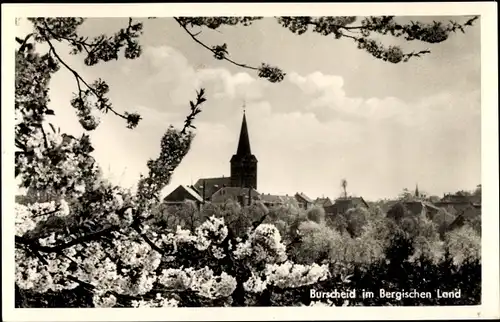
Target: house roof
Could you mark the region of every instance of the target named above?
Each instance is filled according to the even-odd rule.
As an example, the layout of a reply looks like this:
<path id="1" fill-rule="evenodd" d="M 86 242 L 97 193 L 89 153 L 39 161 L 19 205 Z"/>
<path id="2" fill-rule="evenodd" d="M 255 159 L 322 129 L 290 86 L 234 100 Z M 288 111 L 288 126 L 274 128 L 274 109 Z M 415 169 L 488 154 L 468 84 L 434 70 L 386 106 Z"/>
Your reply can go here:
<path id="1" fill-rule="evenodd" d="M 479 208 L 473 206 L 469 206 L 457 215 L 456 219 L 451 223 L 450 228 L 451 229 L 453 229 L 461 226 L 467 222 L 471 221 L 476 218 L 481 216 L 481 212 Z"/>
<path id="2" fill-rule="evenodd" d="M 187 194 L 192 197 L 191 198 L 192 199 L 199 202 L 203 202 L 203 200 L 201 196 L 193 189 L 187 186 L 183 185 L 180 185 L 175 189 L 168 195 L 164 198 L 164 202 L 167 203 L 175 203 L 184 202 L 185 199 L 189 199 L 189 198 L 185 198 L 185 194 Z M 184 200 L 182 200 L 178 197 L 183 196 Z M 179 192 L 181 192 L 181 195 L 179 195 Z"/>
<path id="3" fill-rule="evenodd" d="M 196 181 L 195 185 L 193 185 L 194 190 L 201 196 L 203 197 L 203 192 L 204 186 L 206 190 L 205 193 L 205 198 L 208 199 L 218 190 L 225 186 L 229 186 L 231 178 L 229 177 L 216 177 L 214 178 L 202 178 Z"/>
<path id="4" fill-rule="evenodd" d="M 446 203 L 480 203 L 481 201 L 481 197 L 477 195 L 470 195 L 460 192 L 459 192 L 455 194 L 448 194 L 444 196 L 441 200 L 441 202 Z"/>
<path id="5" fill-rule="evenodd" d="M 344 211 L 347 209 L 351 208 L 355 208 L 358 206 L 364 206 L 369 209 L 369 206 L 364 200 L 362 197 L 349 197 L 345 198 L 343 197 L 335 200 L 335 202 L 333 205 L 324 207 L 325 212 L 328 213 L 335 213 L 339 211 Z"/>
<path id="6" fill-rule="evenodd" d="M 196 200 L 200 202 L 203 202 L 203 198 L 193 189 L 190 187 L 182 185 L 183 188 Z"/>
<path id="7" fill-rule="evenodd" d="M 313 200 L 311 199 L 306 195 L 302 192 L 298 192 L 294 195 L 299 197 L 300 197 L 300 198 L 309 203 L 313 203 Z"/>
<path id="8" fill-rule="evenodd" d="M 249 196 L 250 192 L 251 194 L 251 198 L 260 200 L 260 195 L 255 189 L 236 187 L 223 187 L 216 191 L 212 196 L 212 198 L 218 198 L 222 197 L 224 199 L 231 199 L 236 200 L 240 196 Z"/>
<path id="9" fill-rule="evenodd" d="M 332 201 L 327 197 L 325 198 L 318 198 L 314 201 L 315 205 L 322 206 L 329 202 L 332 203 Z"/>
<path id="10" fill-rule="evenodd" d="M 423 201 L 422 200 L 422 204 L 427 208 L 432 209 L 438 211 L 440 210 L 440 208 L 433 204 L 429 202 Z"/>
<path id="11" fill-rule="evenodd" d="M 263 202 L 274 203 L 285 203 L 294 202 L 296 203 L 297 201 L 294 196 L 282 195 L 275 195 L 267 193 L 268 194 L 263 193 L 261 195 L 260 193 L 260 198 Z"/>
<path id="12" fill-rule="evenodd" d="M 355 207 L 359 205 L 363 205 L 367 207 L 368 208 L 369 206 L 364 200 L 362 197 L 346 197 L 348 198 L 343 197 L 335 200 L 334 206 L 337 205 L 337 206 L 341 206 L 345 205 L 346 206 L 353 206 Z"/>
<path id="13" fill-rule="evenodd" d="M 266 194 L 262 194 L 261 193 L 260 198 L 263 202 L 272 203 L 284 203 L 285 201 L 286 200 L 282 197 L 284 196 L 276 195 Z"/>

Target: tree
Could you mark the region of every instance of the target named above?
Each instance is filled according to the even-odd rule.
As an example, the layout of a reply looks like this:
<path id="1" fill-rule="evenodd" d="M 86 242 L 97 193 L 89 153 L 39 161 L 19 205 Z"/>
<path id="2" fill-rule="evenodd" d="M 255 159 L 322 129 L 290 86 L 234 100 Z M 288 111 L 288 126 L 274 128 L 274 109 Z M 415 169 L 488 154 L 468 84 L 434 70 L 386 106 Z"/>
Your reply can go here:
<path id="1" fill-rule="evenodd" d="M 357 237 L 361 235 L 364 226 L 367 222 L 369 216 L 369 212 L 365 208 L 361 207 L 352 208 L 347 210 L 345 217 L 347 221 L 347 230 L 351 235 L 353 237 Z"/>
<path id="2" fill-rule="evenodd" d="M 482 193 L 482 186 L 480 183 L 478 186 L 477 184 L 475 191 L 474 189 L 473 195 L 476 196 L 481 197 Z"/>
<path id="3" fill-rule="evenodd" d="M 20 179 L 22 187 L 46 192 L 53 200 L 38 201 L 29 205 L 16 204 L 15 253 L 17 293 L 34 292 L 42 295 L 77 290 L 87 302 L 74 305 L 103 307 L 222 306 L 227 305 L 242 306 L 251 303 L 278 304 L 271 294 L 289 292 L 327 280 L 331 274 L 328 265 L 309 264 L 297 265 L 289 261 L 280 233 L 274 225 L 263 223 L 265 216 L 246 225 L 245 233 L 237 234 L 224 219 L 224 210 L 201 223 L 189 222 L 190 230 L 167 231 L 158 222 L 156 207 L 160 201 L 160 191 L 170 182 L 173 172 L 189 151 L 194 135 L 194 121 L 205 101 L 205 90 L 201 87 L 193 101 L 189 102 L 189 110 L 182 129 L 169 127 L 159 143 L 159 155 L 147 162 L 148 173 L 140 177 L 136 193 L 114 185 L 105 179 L 91 154 L 93 150 L 89 134 L 78 137 L 63 133 L 46 119 L 56 113 L 47 106 L 50 77 L 62 67 L 74 77 L 76 92 L 71 102 L 82 127 L 87 131 L 94 131 L 99 125 L 98 112 L 110 113 L 125 120 L 129 129 L 137 127 L 142 116 L 115 108 L 107 96 L 110 86 L 103 80 L 87 81 L 61 58 L 54 43 L 65 43 L 74 55 L 83 55 L 85 65 L 90 66 L 120 59 L 136 59 L 143 53 L 139 41 L 144 23 L 130 18 L 127 25 L 112 35 L 102 35 L 89 39 L 79 36 L 78 29 L 86 20 L 82 18 L 30 18 L 34 31 L 23 38 L 17 38 L 15 88 L 15 175 Z M 393 16 L 378 17 L 278 17 L 276 22 L 295 33 L 302 34 L 312 27 L 312 32 L 350 39 L 360 48 L 378 59 L 394 63 L 404 62 L 428 53 L 428 51 L 405 53 L 398 47 L 385 47 L 371 38 L 373 34 L 384 34 L 432 43 L 445 41 L 449 34 L 473 24 L 475 17 L 464 23 L 398 24 Z M 257 68 L 229 59 L 227 44 L 211 46 L 204 44 L 193 30 L 197 28 L 217 29 L 221 26 L 249 25 L 261 17 L 174 17 L 181 30 L 215 57 L 241 67 L 257 71 L 258 76 L 274 83 L 280 82 L 287 75 L 278 68 L 264 63 Z M 35 50 L 36 43 L 48 44 L 49 51 L 41 54 Z M 301 304 L 305 300 L 291 296 L 286 303 Z"/>
<path id="4" fill-rule="evenodd" d="M 323 224 L 325 221 L 325 212 L 323 207 L 316 207 L 316 206 L 312 208 L 308 210 L 307 209 L 306 215 L 308 219 L 309 220 L 315 222 L 319 224 Z"/>
<path id="5" fill-rule="evenodd" d="M 412 200 L 414 197 L 413 193 L 408 189 L 406 188 L 405 187 L 401 193 L 400 192 L 399 199 L 402 200 Z"/>

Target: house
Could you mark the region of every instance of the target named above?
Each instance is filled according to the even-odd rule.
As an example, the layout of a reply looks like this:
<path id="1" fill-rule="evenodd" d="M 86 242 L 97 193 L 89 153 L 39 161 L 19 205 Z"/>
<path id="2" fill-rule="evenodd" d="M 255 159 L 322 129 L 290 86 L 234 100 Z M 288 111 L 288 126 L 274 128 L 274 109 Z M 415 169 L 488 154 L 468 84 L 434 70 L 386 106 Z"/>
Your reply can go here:
<path id="1" fill-rule="evenodd" d="M 442 199 L 438 202 L 434 203 L 437 207 L 439 207 L 447 209 L 451 212 L 456 213 L 457 215 L 466 210 L 470 208 L 470 206 L 475 207 L 481 207 L 481 197 L 476 195 L 470 195 L 463 193 L 459 192 L 455 194 L 445 194 Z"/>
<path id="2" fill-rule="evenodd" d="M 334 205 L 330 198 L 326 197 L 327 198 L 323 197 L 324 198 L 318 198 L 314 201 L 314 205 L 320 207 L 326 207 Z"/>
<path id="3" fill-rule="evenodd" d="M 348 209 L 360 207 L 368 209 L 370 207 L 362 197 L 343 197 L 335 200 L 334 204 L 330 206 L 324 207 L 325 211 L 325 214 L 330 215 L 335 215 L 342 214 L 346 213 Z"/>
<path id="4" fill-rule="evenodd" d="M 192 187 L 205 201 L 209 201 L 214 193 L 223 187 L 230 186 L 230 182 L 231 178 L 222 176 L 223 177 L 207 178 L 202 178 L 196 181 L 196 183 Z"/>
<path id="5" fill-rule="evenodd" d="M 429 202 L 421 200 L 410 200 L 406 201 L 401 201 L 393 205 L 387 212 L 387 218 L 399 219 L 403 216 L 415 216 L 424 215 L 432 220 L 437 213 L 438 215 L 440 208 L 436 206 Z"/>
<path id="6" fill-rule="evenodd" d="M 467 223 L 471 223 L 475 221 L 480 222 L 481 220 L 481 206 L 471 204 L 467 207 L 462 210 L 456 217 L 456 218 L 453 222 L 449 227 L 450 230 L 461 227 L 462 226 Z"/>
<path id="7" fill-rule="evenodd" d="M 284 198 L 281 197 L 283 196 L 276 195 L 272 195 L 268 193 L 269 194 L 262 194 L 261 193 L 260 198 L 263 204 L 267 207 L 280 206 L 284 204 L 285 202 Z"/>
<path id="8" fill-rule="evenodd" d="M 199 206 L 204 202 L 203 198 L 193 189 L 188 186 L 180 185 L 163 199 L 164 203 L 168 205 L 179 205 L 183 203 L 188 200 L 193 201 Z"/>
<path id="9" fill-rule="evenodd" d="M 279 206 L 286 205 L 293 205 L 297 207 L 298 207 L 298 203 L 296 199 L 294 197 L 286 195 L 274 195 L 267 193 L 269 194 L 261 194 L 260 197 L 261 202 L 267 207 Z"/>
<path id="10" fill-rule="evenodd" d="M 307 196 L 302 192 L 297 192 L 294 197 L 297 201 L 298 205 L 298 207 L 302 209 L 306 209 L 306 210 L 312 207 L 314 203 L 314 201 Z"/>
<path id="11" fill-rule="evenodd" d="M 243 206 L 250 205 L 256 201 L 260 200 L 260 194 L 256 190 L 251 188 L 231 187 L 223 187 L 214 193 L 211 198 L 211 202 L 215 204 L 222 204 L 230 200 L 237 201 Z"/>

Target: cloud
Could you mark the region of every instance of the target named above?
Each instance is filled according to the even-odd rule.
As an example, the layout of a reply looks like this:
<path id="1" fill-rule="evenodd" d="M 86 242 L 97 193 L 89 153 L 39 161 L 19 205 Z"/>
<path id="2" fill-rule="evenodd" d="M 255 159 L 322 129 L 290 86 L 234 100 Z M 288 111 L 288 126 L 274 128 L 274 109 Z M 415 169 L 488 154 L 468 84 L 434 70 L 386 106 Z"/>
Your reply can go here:
<path id="1" fill-rule="evenodd" d="M 447 123 L 451 126 L 459 120 L 466 120 L 478 115 L 480 111 L 479 91 L 459 92 L 446 91 L 422 98 L 418 101 L 408 102 L 394 96 L 380 98 L 376 97 L 365 98 L 348 96 L 344 90 L 344 82 L 342 77 L 334 75 L 326 75 L 318 71 L 305 76 L 294 73 L 290 73 L 289 82 L 299 88 L 309 99 L 305 105 L 297 106 L 299 110 L 314 113 L 319 121 L 328 122 L 336 117 L 357 122 L 380 122 L 391 123 L 401 126 L 420 126 L 425 123 L 435 123 L 439 118 L 440 124 Z"/>
<path id="2" fill-rule="evenodd" d="M 184 55 L 176 49 L 171 47 L 165 46 L 155 47 L 149 46 L 144 49 L 144 55 L 140 59 L 144 61 L 147 82 L 141 86 L 143 86 L 160 101 L 160 97 L 168 97 L 173 105 L 185 106 L 187 102 L 193 98 L 195 91 L 200 89 L 201 87 L 206 88 L 207 97 L 211 99 L 224 100 L 234 100 L 247 101 L 260 99 L 265 83 L 258 80 L 252 76 L 245 72 L 232 73 L 228 70 L 224 68 L 210 68 L 196 69 L 189 63 Z"/>

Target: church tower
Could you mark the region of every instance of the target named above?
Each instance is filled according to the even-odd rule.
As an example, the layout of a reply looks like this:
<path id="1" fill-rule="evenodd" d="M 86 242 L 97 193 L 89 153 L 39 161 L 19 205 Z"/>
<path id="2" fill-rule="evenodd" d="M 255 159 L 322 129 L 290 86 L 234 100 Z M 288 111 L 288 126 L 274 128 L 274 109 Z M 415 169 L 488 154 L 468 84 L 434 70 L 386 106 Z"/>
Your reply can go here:
<path id="1" fill-rule="evenodd" d="M 235 153 L 230 160 L 231 168 L 231 178 L 230 182 L 232 187 L 240 187 L 257 189 L 257 159 L 251 152 L 250 143 L 247 126 L 245 112 L 244 112 L 236 155 Z"/>

